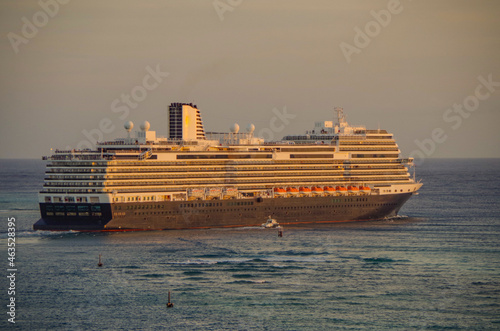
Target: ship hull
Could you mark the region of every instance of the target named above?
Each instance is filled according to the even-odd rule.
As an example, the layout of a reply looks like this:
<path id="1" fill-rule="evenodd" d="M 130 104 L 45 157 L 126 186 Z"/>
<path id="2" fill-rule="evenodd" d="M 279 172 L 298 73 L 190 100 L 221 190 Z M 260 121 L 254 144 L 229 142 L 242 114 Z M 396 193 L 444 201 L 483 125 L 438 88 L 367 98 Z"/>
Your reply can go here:
<path id="1" fill-rule="evenodd" d="M 34 226 L 34 230 L 67 231 L 129 231 L 185 229 L 228 227 L 260 226 L 270 215 L 283 225 L 375 220 L 396 215 L 403 204 L 411 197 L 411 193 L 380 195 L 337 196 L 300 197 L 290 198 L 264 198 L 217 200 L 177 201 L 100 204 L 89 204 L 87 210 L 100 210 L 96 212 L 76 213 L 72 211 L 80 205 L 64 204 L 53 204 L 39 203 L 42 217 Z M 57 214 L 48 210 L 60 210 Z"/>

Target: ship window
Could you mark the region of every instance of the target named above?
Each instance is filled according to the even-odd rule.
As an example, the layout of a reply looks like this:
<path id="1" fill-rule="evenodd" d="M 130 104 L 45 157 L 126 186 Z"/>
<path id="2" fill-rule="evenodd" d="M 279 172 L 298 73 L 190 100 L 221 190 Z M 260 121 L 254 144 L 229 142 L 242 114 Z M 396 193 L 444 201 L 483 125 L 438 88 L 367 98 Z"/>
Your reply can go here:
<path id="1" fill-rule="evenodd" d="M 101 211 L 101 206 L 91 206 L 91 210 L 94 211 Z"/>
<path id="2" fill-rule="evenodd" d="M 45 197 L 45 202 L 51 202 L 51 197 Z"/>
<path id="3" fill-rule="evenodd" d="M 47 205 L 46 207 L 46 211 L 53 211 L 53 206 L 51 205 Z"/>

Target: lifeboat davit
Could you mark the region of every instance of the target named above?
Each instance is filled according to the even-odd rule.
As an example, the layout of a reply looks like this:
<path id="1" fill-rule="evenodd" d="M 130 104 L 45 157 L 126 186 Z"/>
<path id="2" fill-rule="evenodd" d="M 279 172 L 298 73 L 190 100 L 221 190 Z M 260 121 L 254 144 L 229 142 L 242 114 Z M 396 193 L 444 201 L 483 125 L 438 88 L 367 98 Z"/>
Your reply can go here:
<path id="1" fill-rule="evenodd" d="M 300 193 L 303 194 L 311 194 L 312 191 L 311 190 L 309 187 L 300 187 L 299 190 Z"/>
<path id="2" fill-rule="evenodd" d="M 277 195 L 284 195 L 288 192 L 283 188 L 274 188 L 274 194 Z"/>
<path id="3" fill-rule="evenodd" d="M 330 194 L 335 194 L 336 192 L 335 188 L 333 187 L 327 186 L 326 185 L 323 189 L 325 193 Z"/>
<path id="4" fill-rule="evenodd" d="M 346 187 L 342 186 L 338 186 L 337 185 L 336 190 L 340 195 L 346 195 L 348 190 L 347 189 Z"/>
<path id="5" fill-rule="evenodd" d="M 324 189 L 320 187 L 312 187 L 312 193 L 317 194 L 322 194 L 324 193 Z"/>
<path id="6" fill-rule="evenodd" d="M 298 195 L 299 194 L 299 190 L 297 188 L 293 187 L 289 187 L 286 189 L 287 193 L 294 195 Z"/>

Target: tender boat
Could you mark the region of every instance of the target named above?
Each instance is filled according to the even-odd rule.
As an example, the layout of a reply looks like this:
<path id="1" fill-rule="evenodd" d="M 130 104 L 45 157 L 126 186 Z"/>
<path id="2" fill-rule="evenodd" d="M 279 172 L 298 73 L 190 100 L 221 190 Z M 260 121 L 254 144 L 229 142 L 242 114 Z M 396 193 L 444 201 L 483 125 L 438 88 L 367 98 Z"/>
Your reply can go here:
<path id="1" fill-rule="evenodd" d="M 272 228 L 279 227 L 279 223 L 274 219 L 270 218 L 272 217 L 270 215 L 266 222 L 261 225 L 262 227 L 267 228 Z"/>

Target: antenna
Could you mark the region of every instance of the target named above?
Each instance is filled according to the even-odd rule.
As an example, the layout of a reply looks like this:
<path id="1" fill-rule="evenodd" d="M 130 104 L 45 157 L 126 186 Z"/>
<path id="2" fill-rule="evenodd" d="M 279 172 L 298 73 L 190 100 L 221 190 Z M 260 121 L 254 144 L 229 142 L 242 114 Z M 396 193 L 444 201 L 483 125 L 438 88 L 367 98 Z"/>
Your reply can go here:
<path id="1" fill-rule="evenodd" d="M 335 107 L 334 109 L 337 113 L 337 118 L 338 122 L 337 123 L 339 127 L 344 127 L 348 126 L 347 122 L 346 121 L 346 117 L 344 113 L 343 112 L 343 108 L 341 107 Z"/>

